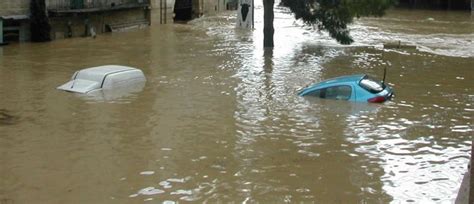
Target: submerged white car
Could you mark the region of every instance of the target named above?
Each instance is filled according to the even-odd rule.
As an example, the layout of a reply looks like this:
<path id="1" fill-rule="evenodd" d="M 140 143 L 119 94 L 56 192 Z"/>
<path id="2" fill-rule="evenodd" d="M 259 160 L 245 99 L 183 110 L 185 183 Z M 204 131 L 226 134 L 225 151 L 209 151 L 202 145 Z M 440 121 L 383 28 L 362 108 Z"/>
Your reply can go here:
<path id="1" fill-rule="evenodd" d="M 145 87 L 146 78 L 141 70 L 131 67 L 116 65 L 106 65 L 102 66 L 94 67 L 80 70 L 74 73 L 70 81 L 58 87 L 56 89 L 83 94 L 89 98 L 100 100 L 112 100 L 117 99 L 135 92 L 140 92 Z"/>
<path id="2" fill-rule="evenodd" d="M 105 90 L 112 89 L 123 88 L 126 86 L 145 83 L 146 79 L 142 71 L 138 69 L 130 67 L 117 65 L 104 65 L 106 66 L 101 66 L 84 69 L 79 71 L 75 72 L 70 81 L 56 88 L 62 90 L 72 92 L 80 93 L 84 94 L 100 90 Z"/>

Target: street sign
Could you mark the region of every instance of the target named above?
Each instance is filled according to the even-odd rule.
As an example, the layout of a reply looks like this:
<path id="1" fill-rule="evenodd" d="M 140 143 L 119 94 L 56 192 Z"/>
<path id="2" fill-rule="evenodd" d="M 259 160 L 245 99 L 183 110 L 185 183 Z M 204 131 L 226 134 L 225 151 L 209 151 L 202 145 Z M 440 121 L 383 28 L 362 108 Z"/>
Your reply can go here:
<path id="1" fill-rule="evenodd" d="M 253 0 L 239 0 L 237 13 L 238 11 L 237 20 L 237 24 L 236 26 L 241 28 L 252 29 L 254 26 L 254 4 Z"/>

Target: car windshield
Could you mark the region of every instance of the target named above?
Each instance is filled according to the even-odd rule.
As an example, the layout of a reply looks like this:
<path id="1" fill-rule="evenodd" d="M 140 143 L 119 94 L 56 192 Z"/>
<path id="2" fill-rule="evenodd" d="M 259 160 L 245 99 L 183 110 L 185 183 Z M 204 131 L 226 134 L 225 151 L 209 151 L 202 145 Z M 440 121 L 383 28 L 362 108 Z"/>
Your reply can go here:
<path id="1" fill-rule="evenodd" d="M 372 93 L 378 93 L 382 91 L 383 91 L 384 88 L 382 84 L 379 82 L 372 79 L 367 76 L 361 80 L 359 84 L 360 84 L 361 87 Z"/>

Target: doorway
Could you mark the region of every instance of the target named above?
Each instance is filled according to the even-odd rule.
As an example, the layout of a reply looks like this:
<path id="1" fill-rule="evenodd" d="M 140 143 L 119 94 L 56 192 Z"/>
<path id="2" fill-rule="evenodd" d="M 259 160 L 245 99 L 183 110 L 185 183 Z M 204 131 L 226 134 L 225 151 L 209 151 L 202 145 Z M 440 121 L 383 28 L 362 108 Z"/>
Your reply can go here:
<path id="1" fill-rule="evenodd" d="M 174 20 L 176 22 L 184 21 L 186 22 L 193 19 L 193 7 L 192 0 L 176 0 L 174 10 L 175 15 Z"/>

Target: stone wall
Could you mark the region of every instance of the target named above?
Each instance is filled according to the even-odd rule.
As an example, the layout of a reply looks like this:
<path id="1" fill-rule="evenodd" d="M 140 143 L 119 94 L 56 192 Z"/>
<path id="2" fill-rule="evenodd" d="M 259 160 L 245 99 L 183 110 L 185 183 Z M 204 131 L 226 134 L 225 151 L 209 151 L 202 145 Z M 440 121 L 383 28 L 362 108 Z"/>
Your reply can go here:
<path id="1" fill-rule="evenodd" d="M 50 17 L 50 22 L 52 27 L 51 34 L 53 40 L 69 37 L 69 27 L 73 38 L 85 35 L 86 23 L 86 19 L 94 29 L 98 33 L 106 32 L 106 25 L 108 24 L 128 22 L 138 20 L 149 20 L 152 25 L 169 24 L 174 22 L 174 8 L 176 0 L 150 0 L 150 11 L 142 8 L 116 11 L 109 11 L 97 13 L 79 14 L 57 17 Z M 192 0 L 193 4 L 192 15 L 194 17 L 199 17 L 202 15 L 214 15 L 219 12 L 226 10 L 226 2 L 230 0 Z M 29 15 L 30 0 L 0 0 L 0 16 L 15 15 Z M 46 0 L 46 4 L 49 5 L 54 4 L 54 1 Z M 27 40 L 29 37 L 21 37 L 21 41 Z"/>
<path id="2" fill-rule="evenodd" d="M 202 13 L 205 15 L 214 15 L 218 13 L 226 10 L 225 0 L 201 0 Z"/>
<path id="3" fill-rule="evenodd" d="M 173 23 L 174 14 L 174 10 L 175 0 L 150 0 L 151 5 L 150 18 L 151 24 L 155 25 L 160 24 L 166 24 Z"/>
<path id="4" fill-rule="evenodd" d="M 29 14 L 30 0 L 0 0 L 0 16 L 17 15 L 27 15 Z"/>
<path id="5" fill-rule="evenodd" d="M 196 15 L 196 16 L 207 15 L 214 15 L 218 13 L 226 10 L 226 6 L 225 4 L 226 0 L 193 0 L 193 9 Z"/>
<path id="6" fill-rule="evenodd" d="M 174 7 L 177 0 L 151 0 L 151 24 L 166 24 L 173 23 L 174 17 Z M 230 0 L 193 0 L 192 2 L 193 6 L 192 11 L 192 16 L 196 18 L 204 15 L 214 15 L 218 13 L 226 10 L 226 3 Z"/>
<path id="7" fill-rule="evenodd" d="M 51 34 L 53 39 L 60 39 L 69 37 L 68 34 L 69 30 L 67 25 L 70 24 L 71 31 L 72 37 L 78 37 L 83 36 L 86 32 L 86 21 L 92 26 L 97 34 L 108 32 L 107 25 L 124 23 L 138 21 L 143 20 L 147 20 L 148 11 L 142 8 L 133 9 L 116 11 L 109 11 L 101 13 L 79 14 L 75 15 L 58 17 L 50 17 L 50 21 L 52 28 Z"/>
<path id="8" fill-rule="evenodd" d="M 21 20 L 7 20 L 3 21 L 0 30 L 1 33 L 0 38 L 0 43 L 2 43 L 4 39 L 2 38 L 8 35 L 16 32 L 18 37 L 18 41 L 22 42 L 30 40 L 30 33 L 29 22 L 26 18 Z M 25 15 L 30 15 L 30 0 L 0 0 L 0 16 Z M 17 31 L 12 31 L 11 26 L 16 27 Z M 5 31 L 8 27 L 10 26 L 10 31 Z M 15 23 L 12 26 L 12 22 Z"/>

